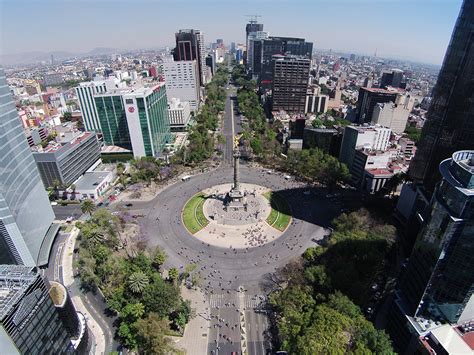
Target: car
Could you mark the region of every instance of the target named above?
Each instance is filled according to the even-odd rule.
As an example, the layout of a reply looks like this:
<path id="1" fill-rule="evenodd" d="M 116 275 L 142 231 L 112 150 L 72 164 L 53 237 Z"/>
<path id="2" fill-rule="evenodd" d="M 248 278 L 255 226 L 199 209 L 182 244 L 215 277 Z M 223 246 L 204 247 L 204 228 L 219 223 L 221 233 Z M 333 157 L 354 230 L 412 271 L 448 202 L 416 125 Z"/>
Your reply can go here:
<path id="1" fill-rule="evenodd" d="M 53 201 L 52 203 L 51 201 L 51 206 L 55 206 L 59 204 L 58 203 Z"/>
<path id="2" fill-rule="evenodd" d="M 127 203 L 123 206 L 127 207 L 131 207 L 134 205 L 131 203 Z"/>
<path id="3" fill-rule="evenodd" d="M 120 212 L 119 211 L 115 211 L 110 214 L 114 215 L 119 215 Z"/>
<path id="4" fill-rule="evenodd" d="M 183 181 L 187 181 L 192 177 L 189 175 L 185 175 L 187 176 L 184 176 L 180 179 Z"/>
<path id="5" fill-rule="evenodd" d="M 291 176 L 290 175 L 286 175 L 283 177 L 287 180 L 290 180 L 291 178 Z"/>

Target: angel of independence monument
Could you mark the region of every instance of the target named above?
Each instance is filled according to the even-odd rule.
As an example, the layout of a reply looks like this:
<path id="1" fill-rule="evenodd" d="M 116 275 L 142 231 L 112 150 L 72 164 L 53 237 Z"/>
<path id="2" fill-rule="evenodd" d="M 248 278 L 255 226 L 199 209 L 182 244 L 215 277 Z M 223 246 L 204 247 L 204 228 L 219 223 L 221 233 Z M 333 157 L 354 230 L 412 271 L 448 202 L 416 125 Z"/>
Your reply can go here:
<path id="1" fill-rule="evenodd" d="M 239 174 L 240 174 L 239 170 L 240 154 L 238 148 L 234 147 L 233 155 L 234 175 L 234 179 L 233 186 L 226 196 L 224 200 L 224 208 L 226 211 L 231 210 L 236 210 L 243 209 L 247 211 L 246 193 L 241 190 L 239 182 L 240 177 Z"/>

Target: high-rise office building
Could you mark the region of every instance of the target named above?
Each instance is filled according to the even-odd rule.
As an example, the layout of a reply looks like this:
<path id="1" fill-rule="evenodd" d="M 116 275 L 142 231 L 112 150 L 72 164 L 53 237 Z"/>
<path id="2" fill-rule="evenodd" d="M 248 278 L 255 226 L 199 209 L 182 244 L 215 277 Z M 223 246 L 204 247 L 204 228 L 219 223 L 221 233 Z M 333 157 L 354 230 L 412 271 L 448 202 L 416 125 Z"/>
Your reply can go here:
<path id="1" fill-rule="evenodd" d="M 97 80 L 81 83 L 75 89 L 82 115 L 85 130 L 100 133 L 101 131 L 100 123 L 98 118 L 97 109 L 95 105 L 94 96 L 95 94 L 110 91 L 118 85 L 118 81 L 111 78 L 106 80 Z"/>
<path id="2" fill-rule="evenodd" d="M 65 354 L 73 351 L 70 335 L 61 320 L 53 302 L 48 293 L 48 287 L 35 267 L 31 267 L 16 265 L 0 265 L 0 337 L 1 353 L 6 354 Z"/>
<path id="3" fill-rule="evenodd" d="M 250 72 L 256 77 L 260 76 L 262 61 L 262 39 L 268 39 L 269 35 L 269 32 L 263 31 L 259 31 L 257 32 L 253 32 L 248 35 L 247 60 L 247 67 Z"/>
<path id="4" fill-rule="evenodd" d="M 166 60 L 161 65 L 163 73 L 165 78 L 168 101 L 170 101 L 174 98 L 179 98 L 180 100 L 189 102 L 191 111 L 195 111 L 199 109 L 200 105 L 200 92 L 197 62 L 195 61 L 174 61 Z M 211 64 L 216 62 L 213 61 Z"/>
<path id="5" fill-rule="evenodd" d="M 395 102 L 397 97 L 401 92 L 396 89 L 386 90 L 388 89 L 372 88 L 362 87 L 359 89 L 359 93 L 356 111 L 356 122 L 361 123 L 366 123 L 371 121 L 373 114 L 375 106 L 380 103 Z"/>
<path id="6" fill-rule="evenodd" d="M 311 60 L 303 57 L 288 55 L 275 55 L 273 58 L 273 74 L 272 97 L 272 111 L 284 110 L 288 113 L 305 113 L 306 94 L 308 87 Z"/>
<path id="7" fill-rule="evenodd" d="M 259 24 L 256 19 L 251 19 L 247 25 L 246 23 L 246 41 L 245 43 L 246 47 L 246 51 L 244 54 L 244 62 L 247 63 L 247 54 L 249 46 L 249 34 L 253 32 L 263 31 L 263 24 Z"/>
<path id="8" fill-rule="evenodd" d="M 0 138 L 0 193 L 0 262 L 7 264 L 12 263 L 28 265 L 35 265 L 39 256 L 42 243 L 55 217 L 27 141 L 13 100 L 9 89 L 3 69 L 0 68 Z"/>
<path id="9" fill-rule="evenodd" d="M 278 37 L 273 36 L 262 41 L 262 57 L 261 64 L 262 66 L 260 78 L 260 86 L 265 89 L 269 89 L 272 87 L 273 75 L 273 63 L 272 61 L 273 55 L 292 55 L 299 56 L 304 58 L 311 59 L 312 55 L 312 50 L 313 44 L 310 42 L 306 42 L 305 39 L 300 38 Z"/>
<path id="10" fill-rule="evenodd" d="M 428 207 L 429 211 L 416 242 L 401 283 L 390 318 L 389 329 L 400 351 L 411 350 L 413 334 L 417 337 L 424 335 L 429 327 L 447 322 L 453 324 L 470 320 L 474 317 L 474 272 L 474 151 L 458 151 L 453 154 L 451 158 L 443 160 L 440 164 L 439 169 L 442 179 L 435 189 Z"/>
<path id="11" fill-rule="evenodd" d="M 200 85 L 206 84 L 206 68 L 205 59 L 207 54 L 205 48 L 204 39 L 204 35 L 202 31 L 193 29 L 183 29 L 176 33 L 176 47 L 173 54 L 175 61 L 190 61 L 195 60 L 198 66 L 199 80 Z"/>
<path id="12" fill-rule="evenodd" d="M 474 102 L 472 98 L 472 79 L 474 75 L 474 21 L 474 1 L 466 0 L 463 4 L 450 41 L 437 82 L 433 90 L 433 97 L 422 132 L 417 151 L 409 170 L 409 174 L 414 181 L 422 184 L 427 191 L 431 192 L 440 177 L 438 166 L 443 159 L 449 158 L 452 153 L 459 150 L 474 149 Z"/>
<path id="13" fill-rule="evenodd" d="M 114 90 L 110 92 L 95 95 L 95 99 L 103 134 L 104 143 L 108 145 L 115 145 L 127 149 L 132 150 L 135 157 L 152 156 L 159 156 L 163 151 L 166 144 L 171 143 L 172 137 L 170 130 L 167 108 L 166 88 L 163 82 L 151 87 L 138 87 Z"/>

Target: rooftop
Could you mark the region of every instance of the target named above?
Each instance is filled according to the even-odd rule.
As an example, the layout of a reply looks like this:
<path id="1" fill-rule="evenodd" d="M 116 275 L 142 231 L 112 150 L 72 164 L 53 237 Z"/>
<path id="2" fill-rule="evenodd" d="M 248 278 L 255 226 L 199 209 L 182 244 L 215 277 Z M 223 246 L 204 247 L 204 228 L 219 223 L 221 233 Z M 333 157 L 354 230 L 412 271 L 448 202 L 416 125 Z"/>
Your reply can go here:
<path id="1" fill-rule="evenodd" d="M 47 146 L 41 151 L 38 151 L 38 153 L 53 153 L 65 150 L 68 148 L 76 146 L 88 139 L 94 133 L 88 132 L 84 132 L 83 134 L 77 135 L 68 142 L 64 143 L 59 143 L 57 142 L 51 143 Z"/>
<path id="2" fill-rule="evenodd" d="M 75 186 L 76 184 L 76 190 L 80 192 L 82 190 L 95 190 L 98 185 L 104 181 L 111 173 L 112 172 L 106 171 L 104 172 L 88 172 L 86 173 L 76 181 Z"/>
<path id="3" fill-rule="evenodd" d="M 374 93 L 389 94 L 405 93 L 405 90 L 400 88 L 387 87 L 387 89 L 379 88 L 373 88 L 361 87 L 363 90 Z"/>
<path id="4" fill-rule="evenodd" d="M 102 93 L 98 93 L 93 96 L 97 97 L 105 97 L 113 95 L 134 96 L 139 97 L 143 96 L 147 96 L 156 91 L 158 91 L 165 86 L 165 82 L 154 82 L 153 84 L 149 83 L 146 83 L 142 85 L 133 86 L 124 88 L 115 88 Z"/>
<path id="5" fill-rule="evenodd" d="M 0 265 L 0 319 L 3 319 L 9 312 L 14 305 L 16 305 L 30 285 L 34 283 L 39 276 L 36 267 L 17 265 Z"/>

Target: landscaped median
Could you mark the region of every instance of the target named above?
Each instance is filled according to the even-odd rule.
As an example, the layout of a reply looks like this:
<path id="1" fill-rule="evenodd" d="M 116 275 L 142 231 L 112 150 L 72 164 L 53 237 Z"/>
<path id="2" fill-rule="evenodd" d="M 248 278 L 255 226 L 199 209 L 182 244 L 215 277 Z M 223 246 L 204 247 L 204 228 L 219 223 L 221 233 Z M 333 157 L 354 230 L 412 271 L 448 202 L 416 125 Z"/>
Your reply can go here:
<path id="1" fill-rule="evenodd" d="M 190 199 L 189 199 L 184 207 L 182 216 L 183 222 L 188 231 L 192 234 L 196 233 L 203 228 L 206 227 L 209 222 L 205 216 L 203 212 L 203 205 L 207 197 L 201 192 L 199 192 Z"/>
<path id="2" fill-rule="evenodd" d="M 270 202 L 271 208 L 271 212 L 266 220 L 269 225 L 275 228 L 280 231 L 284 231 L 287 227 L 291 220 L 291 211 L 289 206 L 284 198 L 280 194 L 269 191 L 263 194 Z"/>

